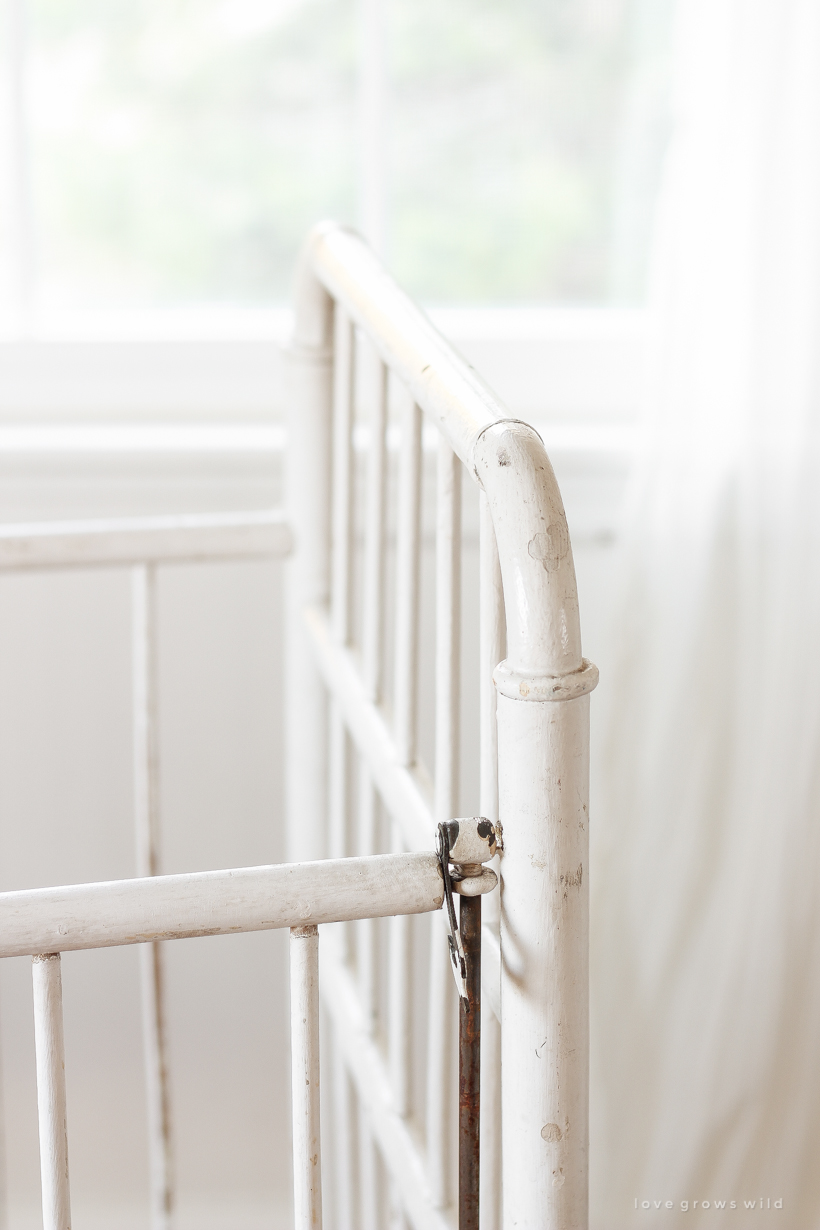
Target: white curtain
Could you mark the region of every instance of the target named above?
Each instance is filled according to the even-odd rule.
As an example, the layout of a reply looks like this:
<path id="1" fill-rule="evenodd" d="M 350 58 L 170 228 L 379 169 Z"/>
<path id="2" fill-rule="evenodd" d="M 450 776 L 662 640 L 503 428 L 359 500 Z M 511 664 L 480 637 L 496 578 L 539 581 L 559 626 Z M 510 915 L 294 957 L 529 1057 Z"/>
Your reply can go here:
<path id="1" fill-rule="evenodd" d="M 592 864 L 593 919 L 592 1226 L 597 1230 L 650 1226 L 777 1225 L 794 1230 L 820 1226 L 820 0 L 679 0 L 675 36 L 674 129 L 662 196 L 652 279 L 653 363 L 649 380 L 647 440 L 623 538 L 598 723 L 597 811 Z"/>

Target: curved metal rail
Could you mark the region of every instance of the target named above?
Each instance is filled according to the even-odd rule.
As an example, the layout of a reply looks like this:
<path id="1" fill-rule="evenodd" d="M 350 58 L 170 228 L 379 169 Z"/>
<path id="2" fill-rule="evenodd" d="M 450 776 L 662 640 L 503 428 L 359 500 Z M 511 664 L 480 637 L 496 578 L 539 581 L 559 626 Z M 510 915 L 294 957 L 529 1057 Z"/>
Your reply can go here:
<path id="1" fill-rule="evenodd" d="M 299 859 L 344 854 L 350 740 L 360 759 L 358 832 L 372 841 L 374 799 L 385 808 L 405 848 L 428 845 L 433 824 L 457 814 L 460 479 L 462 466 L 481 489 L 482 812 L 503 825 L 504 849 L 500 862 L 500 1042 L 489 1037 L 487 1082 L 503 1072 L 497 1121 L 490 1086 L 484 1102 L 482 1228 L 498 1226 L 501 1186 L 504 1228 L 584 1230 L 587 1224 L 588 1090 L 588 694 L 597 682 L 597 669 L 582 658 L 576 582 L 569 535 L 557 481 L 537 431 L 509 417 L 502 403 L 403 292 L 356 233 L 328 223 L 311 232 L 297 280 L 295 326 L 290 355 L 288 501 L 296 548 L 290 567 L 289 736 L 291 855 Z M 420 537 L 421 416 L 439 430 L 436 579 L 436 773 L 432 788 L 417 764 L 415 741 Z M 364 1072 L 344 1060 L 353 1023 L 342 996 L 334 997 L 330 977 L 326 1006 L 338 1038 L 340 1073 L 334 1078 L 336 1127 L 351 1123 L 349 1078 L 353 1079 L 364 1121 L 359 1123 L 358 1173 L 350 1179 L 351 1158 L 337 1162 L 336 1225 L 342 1230 L 372 1222 L 371 1174 L 361 1161 L 374 1146 L 392 1176 L 391 1153 L 381 1145 L 370 1089 L 383 1081 L 384 1071 Z M 425 1127 L 426 1210 L 398 1210 L 419 1230 L 449 1220 L 448 1106 L 439 1090 L 447 1088 L 446 999 L 435 938 L 430 951 L 428 1069 Z M 364 554 L 364 629 L 359 646 L 352 646 L 352 455 L 357 331 L 369 340 L 382 365 L 371 430 Z M 379 677 L 384 579 L 385 434 L 388 372 L 406 387 L 413 403 L 403 416 L 399 464 L 395 686 L 392 713 L 386 713 Z M 407 1040 L 390 1011 L 386 1025 L 396 1112 L 406 1115 Z M 358 977 L 364 1014 L 376 1010 L 372 981 Z M 371 962 L 364 931 L 356 941 L 357 974 Z M 390 942 L 408 972 L 408 941 L 400 935 Z M 340 944 L 336 965 L 343 970 L 347 954 Z"/>

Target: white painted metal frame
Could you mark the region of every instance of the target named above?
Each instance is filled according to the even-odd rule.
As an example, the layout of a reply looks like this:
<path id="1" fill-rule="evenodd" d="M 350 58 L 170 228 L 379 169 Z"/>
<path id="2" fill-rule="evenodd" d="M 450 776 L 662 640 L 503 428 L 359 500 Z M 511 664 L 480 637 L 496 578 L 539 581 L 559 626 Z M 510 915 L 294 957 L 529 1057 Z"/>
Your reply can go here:
<path id="1" fill-rule="evenodd" d="M 347 920 L 356 928 L 334 932 L 324 950 L 322 988 L 333 1068 L 333 1199 L 325 1202 L 334 1229 L 447 1228 L 453 1219 L 452 1143 L 455 1103 L 451 1065 L 455 1010 L 444 933 L 434 918 L 426 958 L 426 1089 L 414 1108 L 407 1006 L 417 957 L 405 914 L 441 904 L 437 865 L 430 853 L 435 824 L 458 813 L 461 467 L 481 488 L 480 588 L 481 808 L 504 827 L 500 905 L 485 918 L 486 1001 L 483 1088 L 482 1229 L 584 1230 L 587 1217 L 587 855 L 588 699 L 598 672 L 582 658 L 573 562 L 561 499 L 543 444 L 534 429 L 504 417 L 504 408 L 404 295 L 357 236 L 330 225 L 312 235 L 299 279 L 291 369 L 288 501 L 297 549 L 290 566 L 287 685 L 289 851 L 298 864 L 332 853 L 335 863 L 158 878 L 154 570 L 161 561 L 283 554 L 291 541 L 283 518 L 269 514 L 8 528 L 0 534 L 0 569 L 128 564 L 133 567 L 136 818 L 140 880 L 2 896 L 0 955 L 34 954 L 45 1225 L 67 1230 L 69 1213 L 58 951 L 109 944 L 144 943 L 143 985 L 153 1164 L 152 1226 L 167 1230 L 172 1199 L 169 1116 L 162 1019 L 161 938 L 292 926 L 295 1185 L 299 1229 L 321 1223 L 316 925 Z M 432 783 L 419 762 L 417 744 L 423 415 L 436 431 L 435 772 Z M 384 686 L 388 373 L 407 389 L 399 443 L 392 711 L 386 709 Z M 354 430 L 361 384 L 362 336 L 374 351 L 375 382 L 369 410 L 361 612 L 356 577 Z M 372 919 L 389 916 L 386 1021 L 378 940 Z M 391 852 L 373 860 L 383 811 L 389 824 Z M 405 909 L 409 873 L 415 905 Z"/>
<path id="2" fill-rule="evenodd" d="M 159 564 L 281 557 L 291 549 L 291 535 L 281 511 L 248 512 L 9 524 L 0 526 L 0 571 L 13 572 L 75 568 L 130 566 L 132 575 L 132 671 L 134 810 L 137 874 L 142 877 L 156 876 L 161 866 L 158 747 L 156 571 Z M 173 1150 L 165 1021 L 162 945 L 155 941 L 141 947 L 141 993 L 149 1140 L 152 1230 L 170 1230 L 174 1200 Z M 64 1126 L 60 1137 L 55 1117 L 65 1102 L 64 1080 L 55 1066 L 62 1053 L 62 1019 L 52 1005 L 59 1000 L 60 956 L 35 957 L 34 971 L 44 1208 L 45 1227 L 68 1225 L 67 1168 L 64 1187 L 56 1180 L 65 1156 Z M 47 948 L 67 950 L 63 917 Z"/>
<path id="3" fill-rule="evenodd" d="M 241 869 L 0 893 L 0 957 L 32 955 L 35 1038 L 44 1230 L 70 1230 L 71 1222 L 60 952 L 136 944 L 152 955 L 162 940 L 237 933 L 289 927 L 291 938 L 291 1033 L 295 1230 L 322 1230 L 322 1181 L 320 1135 L 319 1005 L 319 924 L 439 910 L 445 893 L 438 857 L 431 852 Z"/>
<path id="4" fill-rule="evenodd" d="M 587 1223 L 588 1082 L 588 697 L 598 673 L 582 656 L 573 558 L 560 493 L 540 436 L 526 424 L 507 418 L 504 407 L 392 280 L 360 237 L 331 223 L 314 230 L 306 247 L 297 285 L 294 337 L 290 353 L 288 504 L 297 550 L 290 565 L 288 681 L 289 834 L 294 859 L 350 852 L 345 846 L 351 749 L 360 761 L 358 806 L 372 811 L 374 791 L 406 849 L 429 846 L 435 822 L 457 815 L 459 680 L 459 487 L 463 467 L 481 489 L 481 806 L 504 829 L 500 907 L 486 918 L 487 1013 L 483 1065 L 482 1230 L 583 1230 Z M 450 1146 L 455 1099 L 448 1071 L 453 1003 L 443 936 L 432 929 L 428 986 L 427 1088 L 422 1145 L 409 1123 L 399 983 L 409 984 L 414 957 L 398 925 L 393 932 L 388 1061 L 364 1035 L 372 1034 L 372 985 L 360 973 L 369 960 L 365 944 L 356 942 L 354 979 L 349 949 L 340 943 L 328 957 L 322 993 L 332 1031 L 337 1123 L 350 1125 L 350 1088 L 400 1204 L 393 1221 L 421 1230 L 453 1224 Z M 354 466 L 351 444 L 357 391 L 357 333 L 375 350 L 379 361 L 413 399 L 401 425 L 396 570 L 395 681 L 392 714 L 385 707 L 371 667 L 373 622 L 365 614 L 364 644 L 352 644 Z M 419 613 L 421 417 L 438 430 L 436 565 L 436 772 L 432 788 L 417 760 L 415 741 Z M 376 1195 L 373 1174 L 353 1173 L 343 1133 L 335 1132 L 337 1227 L 368 1226 Z M 365 523 L 365 609 L 379 605 L 374 590 L 383 576 L 383 520 L 370 515 Z M 369 489 L 373 509 L 383 500 L 382 408 L 370 421 Z"/>

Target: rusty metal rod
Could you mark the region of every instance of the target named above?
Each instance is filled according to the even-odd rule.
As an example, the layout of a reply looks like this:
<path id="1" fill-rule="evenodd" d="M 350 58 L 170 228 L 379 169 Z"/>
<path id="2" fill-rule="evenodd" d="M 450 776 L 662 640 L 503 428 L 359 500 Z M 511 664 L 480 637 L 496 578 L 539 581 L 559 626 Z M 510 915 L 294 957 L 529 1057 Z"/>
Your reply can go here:
<path id="1" fill-rule="evenodd" d="M 479 1230 L 480 1072 L 481 990 L 481 896 L 461 896 L 460 901 L 459 926 L 465 955 L 468 1000 L 459 999 L 459 1187 L 458 1230 Z"/>

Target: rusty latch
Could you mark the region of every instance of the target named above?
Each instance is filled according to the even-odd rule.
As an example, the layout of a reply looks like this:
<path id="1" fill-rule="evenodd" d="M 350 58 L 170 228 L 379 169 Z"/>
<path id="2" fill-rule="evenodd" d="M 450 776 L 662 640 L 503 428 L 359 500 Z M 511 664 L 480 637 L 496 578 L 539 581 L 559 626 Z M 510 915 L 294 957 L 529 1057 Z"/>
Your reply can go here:
<path id="1" fill-rule="evenodd" d="M 492 869 L 481 866 L 495 855 L 497 848 L 496 830 L 490 821 L 482 817 L 456 819 L 439 824 L 437 832 L 437 852 L 443 876 L 448 923 L 448 938 L 451 966 L 459 996 L 464 1002 L 468 1002 L 466 979 L 467 975 L 465 955 L 453 901 L 454 890 L 465 896 L 476 896 L 492 891 L 498 880 Z"/>

